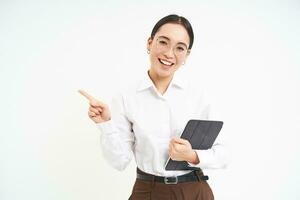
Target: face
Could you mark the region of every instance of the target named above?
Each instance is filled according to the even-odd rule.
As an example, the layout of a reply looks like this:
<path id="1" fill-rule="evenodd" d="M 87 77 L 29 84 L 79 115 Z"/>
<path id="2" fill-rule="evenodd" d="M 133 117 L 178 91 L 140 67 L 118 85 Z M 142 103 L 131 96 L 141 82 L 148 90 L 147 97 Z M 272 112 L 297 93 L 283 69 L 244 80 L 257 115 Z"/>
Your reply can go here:
<path id="1" fill-rule="evenodd" d="M 148 39 L 147 48 L 150 52 L 150 61 L 151 65 L 150 72 L 161 78 L 172 77 L 177 69 L 184 63 L 190 52 L 188 49 L 189 41 L 189 36 L 186 30 L 182 25 L 178 24 L 167 23 L 160 27 L 156 33 L 153 39 L 151 38 Z"/>

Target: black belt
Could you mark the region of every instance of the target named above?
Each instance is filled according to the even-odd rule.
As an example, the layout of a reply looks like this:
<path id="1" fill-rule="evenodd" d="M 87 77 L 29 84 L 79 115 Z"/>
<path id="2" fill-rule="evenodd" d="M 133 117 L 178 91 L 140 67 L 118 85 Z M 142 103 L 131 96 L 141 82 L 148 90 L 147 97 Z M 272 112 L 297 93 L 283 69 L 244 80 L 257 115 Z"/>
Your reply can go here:
<path id="1" fill-rule="evenodd" d="M 204 175 L 203 176 L 203 172 L 198 170 L 199 171 L 193 171 L 187 174 L 182 175 L 178 176 L 165 177 L 161 176 L 157 176 L 145 173 L 138 169 L 137 170 L 137 179 L 147 181 L 153 181 L 168 184 L 175 184 L 184 182 L 188 182 L 204 180 L 208 180 L 208 176 Z"/>

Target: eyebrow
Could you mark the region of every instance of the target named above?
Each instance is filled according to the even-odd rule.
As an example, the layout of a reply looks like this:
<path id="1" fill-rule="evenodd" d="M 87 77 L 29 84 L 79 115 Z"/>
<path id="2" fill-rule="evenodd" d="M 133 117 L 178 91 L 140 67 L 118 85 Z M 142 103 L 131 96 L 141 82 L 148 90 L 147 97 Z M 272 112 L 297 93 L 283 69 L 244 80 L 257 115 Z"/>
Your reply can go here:
<path id="1" fill-rule="evenodd" d="M 171 40 L 167 37 L 165 36 L 160 36 L 157 38 L 163 38 L 169 41 Z M 185 46 L 187 48 L 189 47 L 183 42 L 179 42 L 176 44 L 181 44 Z"/>

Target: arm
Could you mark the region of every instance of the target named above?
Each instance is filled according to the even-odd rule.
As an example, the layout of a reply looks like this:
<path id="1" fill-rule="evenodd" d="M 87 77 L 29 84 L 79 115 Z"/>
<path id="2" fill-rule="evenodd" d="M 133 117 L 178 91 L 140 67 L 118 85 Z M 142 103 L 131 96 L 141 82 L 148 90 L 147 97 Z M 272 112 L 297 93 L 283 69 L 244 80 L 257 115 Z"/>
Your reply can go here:
<path id="1" fill-rule="evenodd" d="M 108 106 L 108 105 L 103 102 L 96 99 L 92 96 L 83 90 L 77 91 L 82 95 L 88 100 L 90 105 L 88 113 L 89 118 L 96 123 L 98 127 L 102 132 L 100 140 L 104 156 L 107 161 L 115 168 L 119 170 L 123 170 L 127 166 L 130 161 L 132 157 L 132 152 L 134 141 L 134 136 L 132 131 L 131 124 L 126 116 L 123 96 L 121 95 L 113 99 L 112 104 L 112 115 Z"/>
<path id="2" fill-rule="evenodd" d="M 173 138 L 170 142 L 169 149 L 169 153 L 170 157 L 174 160 L 181 161 L 186 161 L 190 164 L 189 165 L 194 167 L 198 167 L 202 169 L 211 169 L 224 168 L 227 166 L 228 162 L 227 154 L 225 146 L 223 144 L 219 143 L 214 144 L 213 147 L 207 150 L 196 150 L 192 149 L 191 145 L 188 140 L 183 139 L 179 138 Z"/>
<path id="3" fill-rule="evenodd" d="M 108 161 L 108 163 L 118 170 L 124 170 L 131 160 L 132 158 L 133 151 L 132 151 L 134 143 L 134 134 L 133 134 L 130 121 L 127 118 L 125 113 L 124 102 L 123 98 L 120 94 L 120 96 L 116 97 L 112 100 L 111 113 L 112 119 L 101 123 L 97 123 L 97 127 L 99 128 L 102 133 L 100 139 L 101 147 L 103 154 L 104 158 Z"/>
<path id="4" fill-rule="evenodd" d="M 192 162 L 188 161 L 189 165 L 203 169 L 211 169 L 226 168 L 229 163 L 229 153 L 227 148 L 225 144 L 226 132 L 226 122 L 224 122 L 224 124 L 215 142 L 211 148 L 206 150 L 200 150 L 194 149 L 194 153 L 193 160 L 191 161 L 195 161 L 197 162 Z M 202 109 L 197 110 L 200 114 L 200 115 L 205 117 L 205 119 L 212 120 L 219 120 L 223 121 L 224 119 L 218 114 L 212 110 L 212 108 L 210 104 L 206 103 L 205 105 L 207 105 Z"/>
<path id="5" fill-rule="evenodd" d="M 206 150 L 202 150 L 192 149 L 191 144 L 186 140 L 179 138 L 174 138 L 170 141 L 169 152 L 170 157 L 174 160 L 183 161 L 187 161 L 189 165 L 194 167 L 198 167 L 202 169 L 209 169 L 226 168 L 229 162 L 229 157 L 228 151 L 224 143 L 224 139 L 221 137 L 227 137 L 224 131 L 224 125 L 214 144 L 211 148 Z M 211 120 L 224 119 L 221 117 L 212 112 L 210 105 L 206 103 L 205 99 L 202 95 L 195 103 L 195 112 L 191 118 L 198 119 L 206 119 Z"/>

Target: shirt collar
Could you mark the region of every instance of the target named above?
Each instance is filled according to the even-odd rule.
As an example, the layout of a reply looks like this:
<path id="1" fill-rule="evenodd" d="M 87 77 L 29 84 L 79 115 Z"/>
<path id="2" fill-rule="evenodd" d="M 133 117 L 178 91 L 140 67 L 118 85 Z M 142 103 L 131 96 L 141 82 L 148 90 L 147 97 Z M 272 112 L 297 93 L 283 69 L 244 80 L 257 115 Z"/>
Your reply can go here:
<path id="1" fill-rule="evenodd" d="M 187 79 L 186 79 L 181 71 L 176 71 L 176 73 L 175 73 L 171 82 L 171 84 L 176 86 L 182 89 L 185 89 L 187 85 Z"/>
<path id="2" fill-rule="evenodd" d="M 137 90 L 138 92 L 152 87 L 155 87 L 154 83 L 152 81 L 149 76 L 148 71 L 145 72 L 147 73 L 143 73 L 143 76 L 137 88 Z M 185 88 L 187 83 L 186 81 L 182 75 L 178 70 L 174 75 L 169 86 L 175 86 L 179 88 L 183 89 Z"/>

